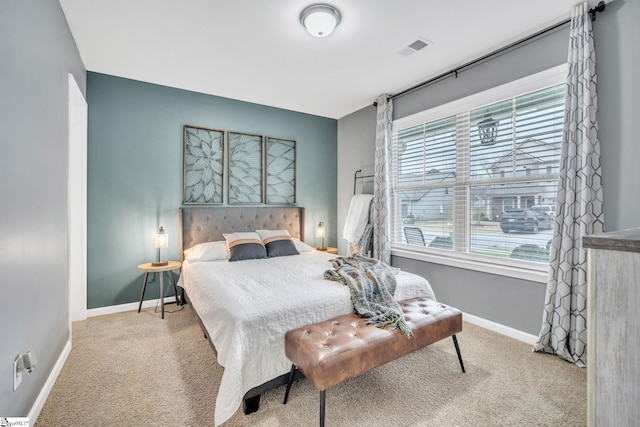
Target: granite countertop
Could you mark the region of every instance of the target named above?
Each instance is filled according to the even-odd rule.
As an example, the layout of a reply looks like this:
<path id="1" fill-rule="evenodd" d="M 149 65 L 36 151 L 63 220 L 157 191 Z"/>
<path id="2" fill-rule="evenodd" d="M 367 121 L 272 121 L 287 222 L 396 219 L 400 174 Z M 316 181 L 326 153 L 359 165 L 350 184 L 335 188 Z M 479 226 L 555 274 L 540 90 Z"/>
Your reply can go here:
<path id="1" fill-rule="evenodd" d="M 640 252 L 640 228 L 629 229 L 616 231 L 594 235 L 586 236 L 582 237 L 582 245 L 586 248 L 612 250 L 635 252 Z"/>

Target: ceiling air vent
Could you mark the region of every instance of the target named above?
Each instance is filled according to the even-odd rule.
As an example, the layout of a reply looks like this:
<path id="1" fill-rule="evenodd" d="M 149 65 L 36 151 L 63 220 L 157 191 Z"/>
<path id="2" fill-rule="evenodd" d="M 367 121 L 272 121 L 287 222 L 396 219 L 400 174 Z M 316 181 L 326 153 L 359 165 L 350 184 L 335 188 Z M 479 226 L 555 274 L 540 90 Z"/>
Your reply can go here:
<path id="1" fill-rule="evenodd" d="M 422 38 L 419 38 L 411 42 L 405 46 L 396 51 L 399 54 L 406 57 L 411 55 L 426 47 L 431 43 L 426 40 Z"/>

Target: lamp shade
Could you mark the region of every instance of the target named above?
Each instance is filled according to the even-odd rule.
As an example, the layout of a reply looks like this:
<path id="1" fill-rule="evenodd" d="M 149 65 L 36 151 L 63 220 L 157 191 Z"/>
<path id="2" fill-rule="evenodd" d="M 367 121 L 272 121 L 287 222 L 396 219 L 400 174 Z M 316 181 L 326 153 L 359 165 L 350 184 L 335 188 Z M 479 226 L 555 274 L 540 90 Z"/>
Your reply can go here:
<path id="1" fill-rule="evenodd" d="M 316 37 L 325 37 L 331 34 L 340 22 L 341 18 L 339 11 L 330 5 L 322 4 L 316 4 L 306 8 L 301 14 L 300 21 L 310 34 Z"/>
<path id="2" fill-rule="evenodd" d="M 324 251 L 326 250 L 325 243 L 325 227 L 323 223 L 324 222 L 319 222 L 319 223 L 316 228 L 316 238 L 320 238 L 322 239 L 322 243 L 320 247 L 316 249 Z"/>
<path id="3" fill-rule="evenodd" d="M 158 232 L 155 236 L 155 247 L 158 248 L 167 248 L 168 246 L 168 234 L 166 234 L 164 228 L 161 226 L 158 231 Z"/>

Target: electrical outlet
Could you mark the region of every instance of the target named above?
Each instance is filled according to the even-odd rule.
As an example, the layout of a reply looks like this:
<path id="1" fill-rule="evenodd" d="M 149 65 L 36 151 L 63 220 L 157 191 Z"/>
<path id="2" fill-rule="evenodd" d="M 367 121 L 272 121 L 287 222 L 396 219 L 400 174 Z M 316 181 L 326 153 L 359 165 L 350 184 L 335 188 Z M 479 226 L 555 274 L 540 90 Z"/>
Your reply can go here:
<path id="1" fill-rule="evenodd" d="M 13 367 L 13 391 L 15 392 L 21 383 L 22 379 L 22 372 L 18 372 L 18 362 L 20 358 L 20 356 L 14 360 Z"/>

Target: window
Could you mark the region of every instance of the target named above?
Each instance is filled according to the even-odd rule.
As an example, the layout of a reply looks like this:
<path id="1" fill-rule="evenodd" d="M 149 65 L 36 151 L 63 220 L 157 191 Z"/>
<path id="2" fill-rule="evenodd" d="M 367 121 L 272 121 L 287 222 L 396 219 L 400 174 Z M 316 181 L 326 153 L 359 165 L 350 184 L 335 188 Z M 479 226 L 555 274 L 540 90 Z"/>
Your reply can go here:
<path id="1" fill-rule="evenodd" d="M 392 167 L 393 243 L 407 244 L 405 227 L 417 227 L 421 229 L 426 246 L 452 254 L 461 253 L 548 264 L 548 250 L 553 231 L 561 144 L 564 119 L 565 67 L 557 68 L 442 106 L 394 122 L 394 145 Z"/>

